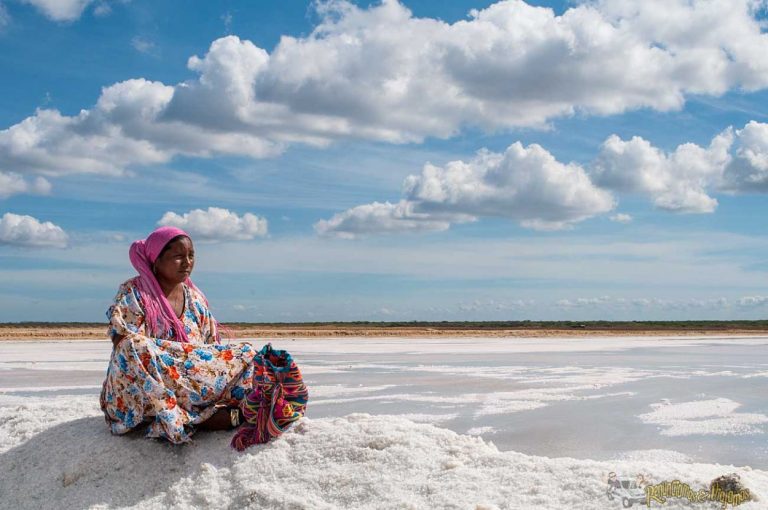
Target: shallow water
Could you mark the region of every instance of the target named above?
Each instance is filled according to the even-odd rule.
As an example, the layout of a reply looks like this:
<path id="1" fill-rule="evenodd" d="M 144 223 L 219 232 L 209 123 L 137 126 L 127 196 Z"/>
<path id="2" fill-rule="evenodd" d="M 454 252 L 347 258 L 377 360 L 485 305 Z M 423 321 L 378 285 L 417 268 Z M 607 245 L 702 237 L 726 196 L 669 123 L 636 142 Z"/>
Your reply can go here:
<path id="1" fill-rule="evenodd" d="M 569 352 L 552 352 L 552 339 L 540 339 L 541 352 L 536 352 L 536 342 L 526 342 L 525 353 L 494 340 L 370 340 L 274 341 L 276 347 L 291 350 L 303 371 L 310 390 L 309 417 L 342 416 L 353 412 L 406 415 L 415 421 L 428 422 L 462 433 L 474 432 L 503 450 L 513 450 L 534 455 L 609 460 L 631 450 L 672 450 L 696 461 L 768 469 L 768 337 L 745 340 L 728 338 L 659 343 L 618 340 L 597 346 L 584 338 L 582 352 L 569 340 Z M 92 394 L 96 400 L 110 350 L 110 344 L 89 342 L 5 343 L 0 343 L 0 406 L 3 394 L 37 398 L 66 394 Z M 704 401 L 726 402 L 730 408 L 708 416 L 672 415 L 671 419 L 683 424 L 683 435 L 666 435 L 670 424 L 645 423 L 640 417 L 665 399 L 671 405 Z M 353 354 L 344 346 L 368 343 Z"/>

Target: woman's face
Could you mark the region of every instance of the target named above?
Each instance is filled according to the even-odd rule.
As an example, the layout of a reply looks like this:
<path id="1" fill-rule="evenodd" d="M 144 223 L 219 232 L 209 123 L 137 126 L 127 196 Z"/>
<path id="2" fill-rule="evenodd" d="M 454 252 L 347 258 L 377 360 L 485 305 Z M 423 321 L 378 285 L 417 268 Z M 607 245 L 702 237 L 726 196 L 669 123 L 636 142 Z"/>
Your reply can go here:
<path id="1" fill-rule="evenodd" d="M 191 240 L 187 237 L 181 237 L 168 243 L 154 263 L 155 273 L 159 281 L 178 284 L 184 282 L 190 275 L 194 267 L 194 248 Z"/>

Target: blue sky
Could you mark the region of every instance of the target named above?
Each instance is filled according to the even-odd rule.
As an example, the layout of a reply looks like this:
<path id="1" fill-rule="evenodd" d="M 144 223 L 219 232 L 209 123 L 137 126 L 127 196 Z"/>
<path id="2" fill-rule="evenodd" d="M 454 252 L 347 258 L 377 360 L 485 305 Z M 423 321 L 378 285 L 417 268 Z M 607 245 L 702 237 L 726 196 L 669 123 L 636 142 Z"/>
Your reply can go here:
<path id="1" fill-rule="evenodd" d="M 0 320 L 100 321 L 119 283 L 132 276 L 127 247 L 162 223 L 185 227 L 198 244 L 199 261 L 193 278 L 206 291 L 216 314 L 224 321 L 612 319 L 760 319 L 768 310 L 765 219 L 768 184 L 768 43 L 764 2 L 649 1 L 547 2 L 176 2 L 69 0 L 0 0 L 0 305 Z"/>

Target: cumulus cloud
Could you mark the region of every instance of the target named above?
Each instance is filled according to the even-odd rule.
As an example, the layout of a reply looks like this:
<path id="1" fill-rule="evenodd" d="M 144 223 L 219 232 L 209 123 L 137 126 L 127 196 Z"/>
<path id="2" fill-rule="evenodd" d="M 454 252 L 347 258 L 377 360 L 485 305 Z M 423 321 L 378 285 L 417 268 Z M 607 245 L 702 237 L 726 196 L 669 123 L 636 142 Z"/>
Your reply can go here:
<path id="1" fill-rule="evenodd" d="M 91 112 L 84 111 L 77 117 L 66 117 L 54 110 L 39 110 L 35 116 L 30 117 L 6 130 L 0 132 L 0 168 L 12 169 L 24 173 L 40 173 L 46 175 L 58 175 L 72 173 L 95 173 L 120 175 L 128 165 L 166 162 L 170 156 L 150 143 L 114 134 L 122 129 L 98 122 L 95 117 L 104 116 L 98 109 Z"/>
<path id="2" fill-rule="evenodd" d="M 6 213 L 0 219 L 0 244 L 27 247 L 51 247 L 62 248 L 67 245 L 68 236 L 60 227 L 50 222 L 42 222 L 31 216 Z"/>
<path id="3" fill-rule="evenodd" d="M 613 134 L 603 143 L 600 153 L 590 166 L 590 174 L 597 185 L 622 193 L 637 193 L 649 195 L 656 207 L 674 212 L 695 213 L 708 213 L 714 211 L 718 203 L 712 195 L 719 192 L 740 193 L 768 193 L 768 124 L 750 120 L 741 130 L 729 127 L 714 137 L 707 148 L 691 143 L 680 144 L 674 151 L 666 153 L 642 138 L 636 137 L 626 141 Z"/>
<path id="4" fill-rule="evenodd" d="M 266 219 L 247 212 L 241 216 L 226 209 L 210 207 L 206 210 L 196 209 L 181 215 L 174 212 L 166 212 L 157 224 L 175 226 L 185 230 L 195 239 L 212 241 L 249 240 L 267 235 L 268 224 Z"/>
<path id="5" fill-rule="evenodd" d="M 42 177 L 38 177 L 31 181 L 26 180 L 20 175 L 13 173 L 8 173 L 0 172 L 0 200 L 15 194 L 27 193 L 44 195 L 50 193 L 51 189 L 51 183 Z"/>
<path id="6" fill-rule="evenodd" d="M 558 162 L 547 150 L 535 144 L 525 147 L 519 142 L 512 144 L 502 155 L 482 150 L 470 162 L 452 161 L 443 168 L 426 163 L 420 175 L 411 175 L 404 181 L 404 196 L 397 204 L 375 203 L 356 207 L 316 224 L 317 233 L 342 237 L 405 231 L 436 231 L 448 229 L 451 223 L 472 221 L 482 217 L 504 217 L 519 222 L 521 226 L 538 230 L 561 230 L 588 218 L 611 211 L 615 204 L 611 192 L 648 195 L 657 208 L 678 213 L 712 213 L 719 204 L 713 194 L 725 192 L 768 193 L 768 124 L 751 121 L 741 129 L 727 128 L 713 138 L 707 147 L 685 143 L 666 153 L 639 136 L 624 141 L 616 135 L 609 136 L 602 145 L 598 154 L 586 167 Z M 611 222 L 630 223 L 632 215 L 619 213 L 610 217 Z"/>
<path id="7" fill-rule="evenodd" d="M 705 213 L 714 211 L 718 200 L 708 195 L 708 189 L 719 182 L 726 164 L 730 161 L 729 151 L 733 141 L 733 133 L 728 129 L 713 139 L 709 147 L 705 148 L 689 143 L 678 146 L 674 152 L 666 154 L 640 137 L 634 137 L 628 141 L 621 140 L 618 136 L 612 135 L 604 143 L 600 153 L 592 167 L 592 174 L 597 184 L 621 192 L 650 194 L 656 207 L 674 212 Z"/>
<path id="8" fill-rule="evenodd" d="M 762 32 L 754 0 L 655 0 L 644 2 L 609 0 L 580 3 L 558 16 L 550 9 L 531 6 L 519 0 L 502 1 L 472 13 L 469 19 L 450 24 L 436 19 L 413 17 L 410 11 L 395 0 L 364 8 L 342 1 L 319 2 L 320 23 L 305 37 L 284 36 L 271 53 L 233 35 L 213 41 L 206 55 L 189 58 L 188 66 L 197 76 L 176 86 L 136 79 L 106 87 L 95 107 L 71 117 L 46 109 L 0 133 L 0 169 L 17 172 L 34 171 L 51 174 L 73 172 L 119 173 L 131 166 L 163 162 L 178 154 L 205 157 L 218 153 L 265 157 L 279 153 L 286 144 L 299 142 L 321 146 L 343 137 L 392 142 L 420 142 L 426 137 L 450 137 L 469 125 L 487 130 L 546 126 L 551 120 L 577 112 L 606 115 L 644 107 L 663 111 L 682 107 L 687 94 L 721 94 L 731 89 L 754 90 L 768 87 L 768 35 Z M 679 210 L 713 207 L 694 185 L 658 198 L 659 206 Z M 89 0 L 28 0 L 62 19 L 80 14 Z"/>
<path id="9" fill-rule="evenodd" d="M 52 20 L 62 22 L 73 21 L 79 18 L 87 7 L 95 1 L 93 0 L 20 0 L 33 6 L 44 15 Z"/>
<path id="10" fill-rule="evenodd" d="M 122 82 L 104 89 L 94 109 L 81 111 L 76 117 L 67 117 L 54 110 L 38 110 L 36 115 L 0 132 L 0 168 L 51 175 L 79 173 L 122 174 L 131 166 L 164 163 L 177 154 L 206 157 L 216 153 L 232 153 L 261 157 L 274 154 L 274 147 L 250 136 L 218 132 L 215 127 L 205 128 L 171 121 L 165 122 L 157 120 L 174 94 L 174 89 L 159 83 L 140 79 Z"/>
<path id="11" fill-rule="evenodd" d="M 432 212 L 462 213 L 467 215 L 506 217 L 520 222 L 523 226 L 538 229 L 559 229 L 612 209 L 615 202 L 609 193 L 594 186 L 581 166 L 557 162 L 553 155 L 537 144 L 524 147 L 519 141 L 508 147 L 503 154 L 481 151 L 469 162 L 458 161 L 450 162 L 443 168 L 427 164 L 420 175 L 407 177 L 404 184 L 406 198 L 418 204 L 421 210 Z"/>
<path id="12" fill-rule="evenodd" d="M 517 141 L 500 154 L 482 150 L 470 161 L 453 161 L 441 168 L 427 163 L 420 174 L 408 176 L 404 182 L 404 198 L 398 204 L 378 203 L 359 206 L 334 216 L 331 220 L 319 222 L 316 226 L 317 233 L 343 237 L 399 231 L 418 231 L 445 230 L 452 222 L 471 221 L 481 217 L 503 217 L 519 222 L 523 227 L 541 230 L 558 230 L 614 208 L 614 199 L 610 193 L 593 185 L 583 168 L 577 165 L 559 163 L 552 154 L 535 144 L 525 147 Z"/>
<path id="13" fill-rule="evenodd" d="M 725 170 L 723 187 L 728 191 L 757 192 L 763 193 L 768 192 L 768 124 L 751 121 L 744 126 L 744 128 L 736 131 L 736 147 L 734 156 Z"/>

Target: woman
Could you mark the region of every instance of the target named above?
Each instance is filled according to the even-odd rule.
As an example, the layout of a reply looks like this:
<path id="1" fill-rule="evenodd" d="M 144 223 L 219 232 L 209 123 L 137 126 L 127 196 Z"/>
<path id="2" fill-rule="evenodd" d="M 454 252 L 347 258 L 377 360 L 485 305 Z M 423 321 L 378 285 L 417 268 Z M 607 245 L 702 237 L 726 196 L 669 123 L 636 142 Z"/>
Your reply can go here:
<path id="1" fill-rule="evenodd" d="M 101 396 L 101 406 L 113 434 L 123 434 L 144 423 L 148 423 L 147 436 L 165 438 L 173 443 L 187 442 L 198 427 L 216 430 L 238 427 L 243 417 L 238 404 L 253 388 L 254 361 L 261 374 L 264 359 L 248 342 L 220 345 L 220 327 L 210 313 L 206 297 L 189 279 L 195 263 L 194 247 L 190 238 L 183 230 L 172 227 L 160 227 L 145 240 L 134 242 L 130 249 L 130 260 L 139 275 L 123 283 L 107 313 L 110 323 L 109 333 L 114 346 Z"/>

